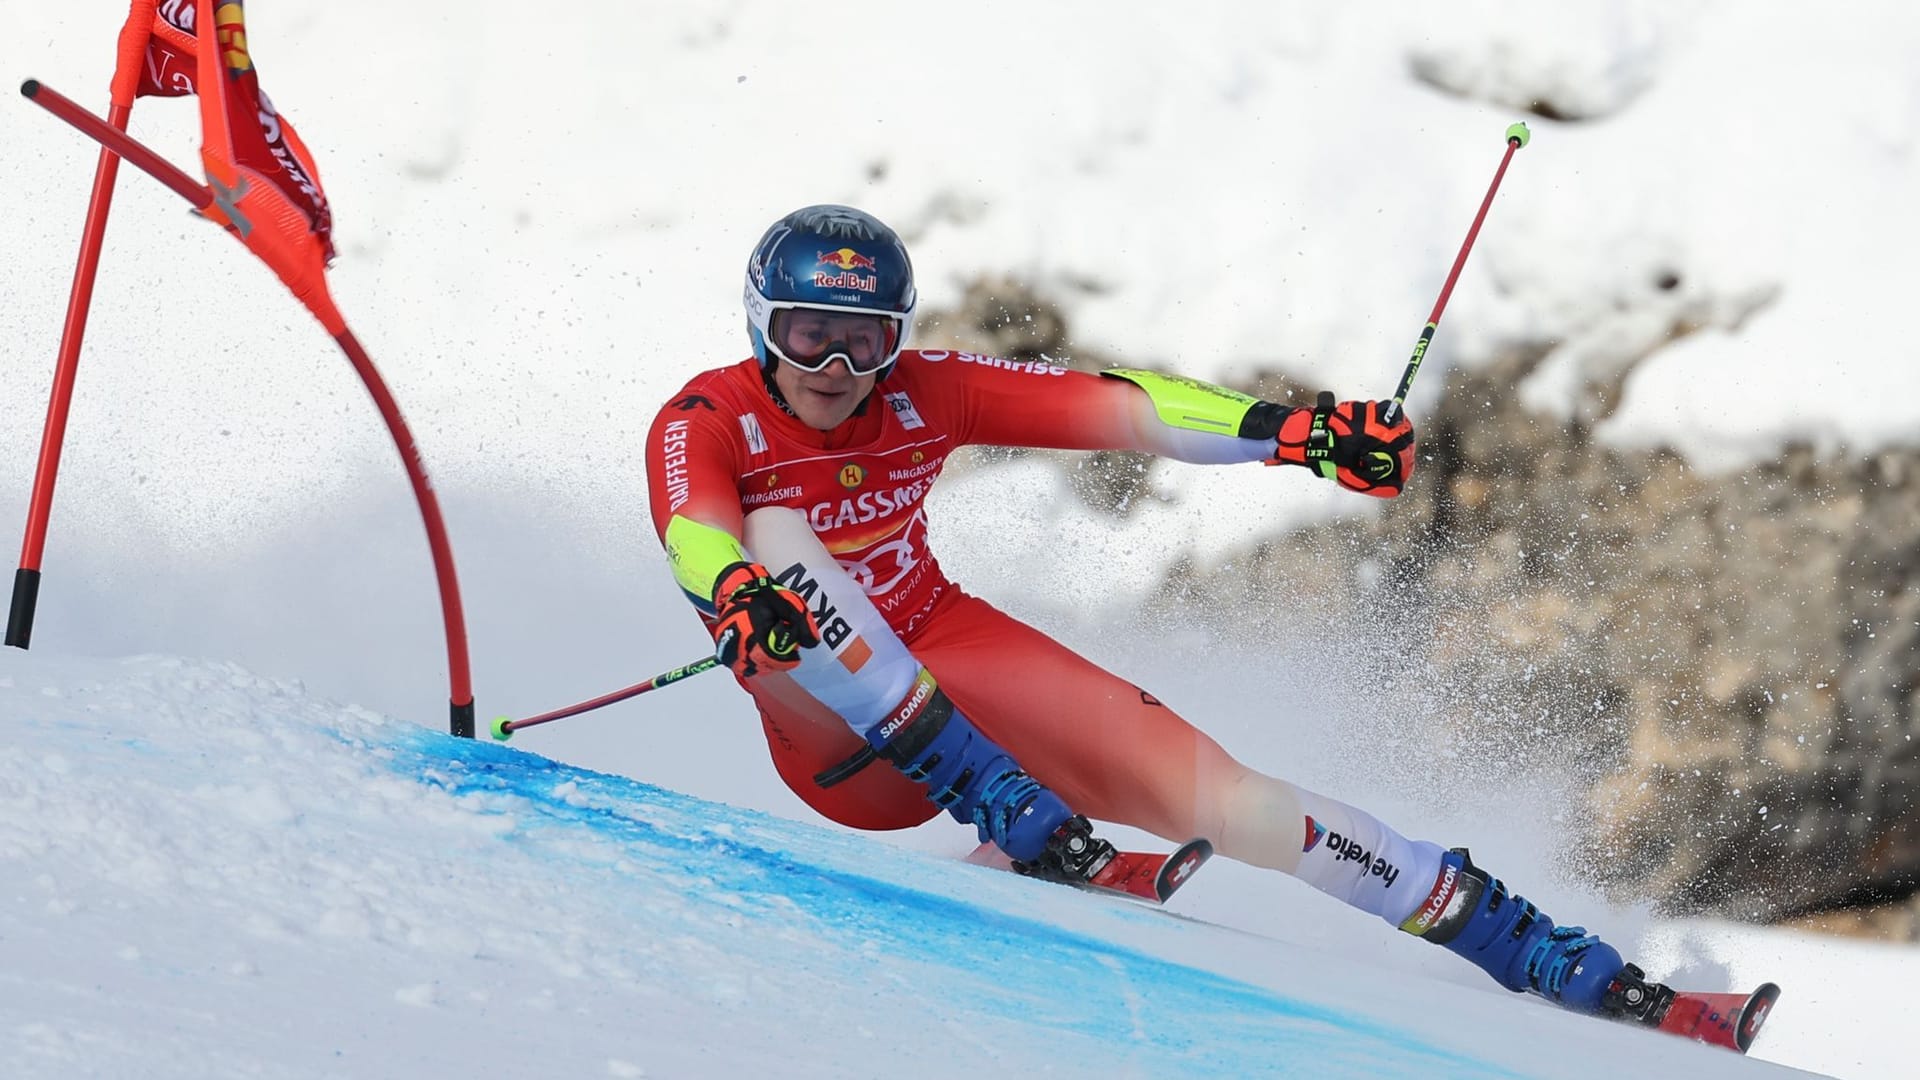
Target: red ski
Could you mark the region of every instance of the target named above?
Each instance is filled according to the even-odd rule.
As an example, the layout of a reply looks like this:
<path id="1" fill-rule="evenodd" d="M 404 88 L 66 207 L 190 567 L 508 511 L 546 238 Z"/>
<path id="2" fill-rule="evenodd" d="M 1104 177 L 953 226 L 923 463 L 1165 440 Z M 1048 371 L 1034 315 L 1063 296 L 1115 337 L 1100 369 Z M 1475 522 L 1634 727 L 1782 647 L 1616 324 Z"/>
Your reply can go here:
<path id="1" fill-rule="evenodd" d="M 1167 853 L 1116 850 L 1086 879 L 1048 874 L 1033 874 L 1043 879 L 1098 893 L 1121 896 L 1154 904 L 1164 904 L 1213 854 L 1212 844 L 1206 839 L 1194 839 Z M 1016 869 L 1005 855 L 990 843 L 982 845 L 966 858 L 967 862 L 1010 870 Z"/>
<path id="2" fill-rule="evenodd" d="M 1780 993 L 1780 987 L 1768 981 L 1750 994 L 1674 992 L 1673 998 L 1656 1026 L 1659 1030 L 1745 1053 L 1749 1049 Z"/>
<path id="3" fill-rule="evenodd" d="M 1164 904 L 1212 855 L 1212 844 L 1206 839 L 1193 839 L 1170 853 L 1146 853 L 1119 851 L 1081 887 L 1120 893 L 1158 904 Z"/>
<path id="4" fill-rule="evenodd" d="M 1646 982 L 1638 966 L 1629 964 L 1610 988 L 1602 1013 L 1622 1020 L 1743 1053 L 1749 1049 L 1781 992 L 1777 984 L 1766 982 L 1749 994 L 1675 991 L 1661 984 Z"/>

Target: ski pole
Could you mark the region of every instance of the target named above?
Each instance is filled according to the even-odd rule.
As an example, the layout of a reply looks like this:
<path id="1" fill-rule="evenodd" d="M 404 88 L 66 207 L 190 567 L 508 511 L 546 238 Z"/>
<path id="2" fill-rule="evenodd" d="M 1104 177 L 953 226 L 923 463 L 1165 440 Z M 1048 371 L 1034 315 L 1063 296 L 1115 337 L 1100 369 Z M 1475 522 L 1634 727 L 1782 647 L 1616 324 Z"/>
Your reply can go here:
<path id="1" fill-rule="evenodd" d="M 1381 412 L 1383 422 L 1391 424 L 1399 414 L 1426 352 L 1437 329 L 1437 325 L 1514 152 L 1531 140 L 1526 124 L 1517 122 L 1508 127 L 1506 134 L 1507 148 L 1484 199 L 1454 262 L 1427 322 L 1414 348 L 1410 359 L 1393 397 Z"/>
<path id="2" fill-rule="evenodd" d="M 490 727 L 495 740 L 507 741 L 515 730 L 569 717 L 625 700 L 712 669 L 720 665 L 716 658 L 709 656 L 702 659 L 662 673 L 642 682 L 571 706 L 519 720 L 513 720 L 503 716 L 495 719 Z"/>

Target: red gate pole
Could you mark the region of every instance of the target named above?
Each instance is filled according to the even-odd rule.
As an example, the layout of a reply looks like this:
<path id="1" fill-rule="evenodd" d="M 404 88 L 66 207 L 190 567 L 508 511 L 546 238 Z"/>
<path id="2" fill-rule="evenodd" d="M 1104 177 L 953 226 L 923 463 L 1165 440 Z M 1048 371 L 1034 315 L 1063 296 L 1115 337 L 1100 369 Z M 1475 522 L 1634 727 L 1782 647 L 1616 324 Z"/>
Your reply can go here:
<path id="1" fill-rule="evenodd" d="M 4 644 L 27 650 L 31 639 L 52 500 L 81 350 L 120 159 L 110 148 L 101 146 L 59 347 L 25 530 L 19 567 L 15 575 Z M 131 106 L 111 104 L 106 123 L 119 132 L 127 131 Z"/>
<path id="2" fill-rule="evenodd" d="M 399 452 L 419 504 L 437 576 L 445 626 L 450 680 L 450 732 L 457 736 L 474 738 L 474 707 L 463 609 L 450 544 L 439 507 L 414 439 L 395 400 L 371 360 L 324 293 L 324 280 L 313 295 L 296 294 L 335 339 L 374 399 Z M 212 191 L 121 130 L 112 127 L 70 100 L 33 79 L 21 85 L 22 94 L 149 174 L 203 211 L 214 201 Z"/>
<path id="3" fill-rule="evenodd" d="M 395 399 L 366 352 L 350 329 L 343 328 L 334 338 L 366 386 L 390 432 L 416 496 L 429 544 L 441 596 L 450 680 L 450 733 L 472 739 L 475 735 L 475 716 L 463 608 L 451 546 L 436 496 L 414 438 Z"/>

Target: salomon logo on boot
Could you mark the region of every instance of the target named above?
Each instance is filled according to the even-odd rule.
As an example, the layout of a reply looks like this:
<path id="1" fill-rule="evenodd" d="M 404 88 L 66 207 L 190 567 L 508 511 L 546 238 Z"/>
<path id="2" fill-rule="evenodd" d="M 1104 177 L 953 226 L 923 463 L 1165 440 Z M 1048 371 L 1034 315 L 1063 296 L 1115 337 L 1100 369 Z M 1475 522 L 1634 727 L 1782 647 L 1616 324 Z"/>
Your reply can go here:
<path id="1" fill-rule="evenodd" d="M 1552 919 L 1471 863 L 1467 849 L 1455 848 L 1446 855 L 1431 894 L 1400 928 L 1461 955 L 1514 991 L 1530 991 L 1583 1013 L 1600 1011 L 1611 984 L 1626 966 L 1617 951 L 1579 927 L 1557 927 Z"/>
<path id="2" fill-rule="evenodd" d="M 1050 838 L 1073 814 L 1053 792 L 1024 772 L 1007 752 L 975 728 L 923 669 L 908 697 L 868 737 L 876 752 L 913 780 L 927 784 L 928 798 L 959 821 L 975 825 L 981 842 L 991 841 L 1016 862 L 1031 862 L 1043 856 Z"/>

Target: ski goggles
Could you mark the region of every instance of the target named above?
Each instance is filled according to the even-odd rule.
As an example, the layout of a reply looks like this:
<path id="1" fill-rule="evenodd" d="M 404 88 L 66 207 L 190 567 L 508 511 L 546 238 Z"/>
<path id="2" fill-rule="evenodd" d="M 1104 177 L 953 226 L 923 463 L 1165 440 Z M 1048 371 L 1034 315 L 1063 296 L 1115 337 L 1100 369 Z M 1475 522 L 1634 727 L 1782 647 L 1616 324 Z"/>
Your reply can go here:
<path id="1" fill-rule="evenodd" d="M 797 306 L 777 308 L 769 320 L 766 339 L 771 350 L 782 361 L 803 372 L 814 373 L 822 371 L 836 359 L 843 360 L 852 376 L 867 376 L 881 371 L 896 360 L 901 347 L 905 321 L 903 316 L 838 309 Z"/>

